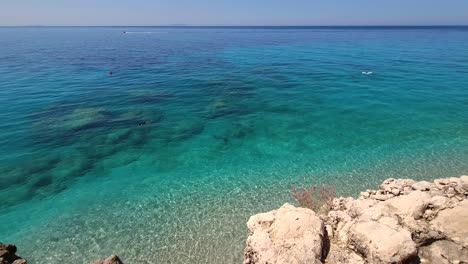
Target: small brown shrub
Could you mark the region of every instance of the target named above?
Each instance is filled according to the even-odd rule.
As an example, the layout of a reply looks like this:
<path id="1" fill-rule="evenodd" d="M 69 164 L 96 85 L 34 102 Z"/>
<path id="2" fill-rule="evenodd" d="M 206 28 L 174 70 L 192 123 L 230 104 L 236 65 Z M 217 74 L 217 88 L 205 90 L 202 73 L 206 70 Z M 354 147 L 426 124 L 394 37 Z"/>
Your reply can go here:
<path id="1" fill-rule="evenodd" d="M 309 187 L 302 187 L 298 188 L 295 186 L 292 187 L 291 193 L 295 200 L 299 203 L 301 207 L 312 209 L 314 212 L 319 213 L 327 214 L 331 210 L 333 201 L 335 197 L 335 192 L 333 187 L 329 186 L 323 185 L 319 187 L 316 185 L 312 185 Z"/>

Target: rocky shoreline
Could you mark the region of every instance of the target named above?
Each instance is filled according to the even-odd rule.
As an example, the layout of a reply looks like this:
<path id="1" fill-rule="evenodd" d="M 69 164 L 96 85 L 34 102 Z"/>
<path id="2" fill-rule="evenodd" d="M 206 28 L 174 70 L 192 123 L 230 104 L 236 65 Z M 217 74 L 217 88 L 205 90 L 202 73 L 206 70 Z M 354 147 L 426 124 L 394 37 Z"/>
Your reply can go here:
<path id="1" fill-rule="evenodd" d="M 287 203 L 277 210 L 252 216 L 248 222 L 249 235 L 244 256 L 244 264 L 263 264 L 348 263 L 451 263 L 455 264 L 468 263 L 468 175 L 457 178 L 438 179 L 433 182 L 422 181 L 418 182 L 410 179 L 387 179 L 379 186 L 379 190 L 369 190 L 360 193 L 359 198 L 335 198 L 329 212 L 318 214 L 308 208 L 298 208 Z"/>
<path id="2" fill-rule="evenodd" d="M 417 182 L 411 179 L 387 179 L 379 186 L 379 190 L 369 190 L 360 193 L 359 198 L 346 197 L 334 198 L 326 213 L 317 213 L 310 209 L 296 207 L 287 203 L 277 210 L 252 216 L 247 223 L 249 233 L 244 254 L 244 264 L 317 264 L 321 263 L 340 264 L 391 263 L 420 263 L 459 264 L 468 263 L 468 175 L 457 178 L 438 179 L 432 182 L 423 181 Z M 26 260 L 16 255 L 17 249 L 15 245 L 0 243 L 0 264 L 27 264 Z M 113 255 L 105 259 L 90 262 L 90 264 L 124 264 L 118 256 Z"/>

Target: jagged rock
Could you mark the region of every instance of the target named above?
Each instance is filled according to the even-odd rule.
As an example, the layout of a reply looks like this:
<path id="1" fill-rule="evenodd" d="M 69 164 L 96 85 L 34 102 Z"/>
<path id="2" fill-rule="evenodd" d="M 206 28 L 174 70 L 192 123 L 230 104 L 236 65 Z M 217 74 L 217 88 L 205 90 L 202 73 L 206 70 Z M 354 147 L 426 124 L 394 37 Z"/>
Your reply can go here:
<path id="1" fill-rule="evenodd" d="M 450 199 L 447 198 L 443 196 L 435 196 L 431 198 L 430 202 L 430 206 L 435 209 L 437 210 L 441 210 L 446 208 L 448 203 L 450 202 Z"/>
<path id="2" fill-rule="evenodd" d="M 350 232 L 350 244 L 360 253 L 366 257 L 369 262 L 374 263 L 400 263 L 416 255 L 417 251 L 416 245 L 411 238 L 411 233 L 404 229 L 398 230 L 393 229 L 388 226 L 387 225 L 372 221 L 360 221 L 351 227 Z"/>
<path id="3" fill-rule="evenodd" d="M 388 195 L 379 193 L 373 196 L 376 200 L 383 201 L 387 200 L 389 198 Z"/>
<path id="4" fill-rule="evenodd" d="M 403 188 L 403 193 L 406 194 L 408 194 L 412 191 L 412 187 L 406 186 Z"/>
<path id="5" fill-rule="evenodd" d="M 20 257 L 16 255 L 17 249 L 15 245 L 11 244 L 5 244 L 0 242 L 0 264 L 27 264 L 26 260 L 25 260 Z"/>
<path id="6" fill-rule="evenodd" d="M 289 263 L 294 264 L 321 263 L 325 235 L 323 222 L 320 219 L 312 210 L 304 208 L 297 208 L 289 204 L 285 204 L 278 210 L 273 211 L 252 216 L 247 223 L 249 231 L 249 236 L 247 240 L 247 246 L 245 250 L 244 259 L 244 264 L 274 264 Z"/>
<path id="7" fill-rule="evenodd" d="M 370 199 L 366 200 L 358 201 L 353 199 L 353 200 L 349 202 L 346 211 L 352 218 L 356 218 L 364 214 L 370 208 L 376 205 L 378 202 L 375 200 Z"/>
<path id="8" fill-rule="evenodd" d="M 331 225 L 336 231 L 333 232 L 333 236 L 338 240 L 344 242 L 348 240 L 347 235 L 347 231 L 344 230 L 349 230 L 349 228 L 352 222 L 352 217 L 345 212 L 341 211 L 330 211 L 328 215 L 328 221 Z"/>
<path id="9" fill-rule="evenodd" d="M 418 254 L 421 260 L 421 263 L 426 263 L 449 264 L 454 263 L 461 260 L 466 261 L 468 260 L 468 249 L 462 246 L 450 241 L 446 240 L 441 240 L 433 243 L 427 246 L 420 247 Z"/>
<path id="10" fill-rule="evenodd" d="M 396 196 L 398 196 L 400 194 L 400 190 L 396 188 L 392 188 L 394 189 L 391 189 L 391 193 Z"/>
<path id="11" fill-rule="evenodd" d="M 395 198 L 388 201 L 386 203 L 395 213 L 401 216 L 408 217 L 412 217 L 417 220 L 423 216 L 424 212 L 429 204 L 431 198 L 429 194 L 425 192 L 417 191 L 413 191 L 407 195 L 395 197 Z"/>
<path id="12" fill-rule="evenodd" d="M 449 180 L 445 179 L 438 179 L 434 180 L 434 183 L 437 185 L 443 185 L 441 186 L 448 185 L 450 183 Z"/>
<path id="13" fill-rule="evenodd" d="M 435 219 L 431 222 L 431 226 L 436 230 L 446 235 L 449 239 L 453 241 L 462 243 L 463 247 L 468 247 L 468 200 L 462 200 L 456 207 L 440 211 Z"/>
<path id="14" fill-rule="evenodd" d="M 388 191 L 389 192 L 393 189 L 397 189 L 401 191 L 403 191 L 404 188 L 407 187 L 411 188 L 412 185 L 416 183 L 417 182 L 411 179 L 391 179 L 390 181 L 388 180 L 384 181 L 379 187 L 379 189 Z"/>
<path id="15" fill-rule="evenodd" d="M 368 192 L 361 192 L 360 195 L 364 198 L 369 198 L 370 197 L 370 193 Z"/>
<path id="16" fill-rule="evenodd" d="M 462 180 L 460 178 L 452 177 L 450 177 L 449 180 L 450 183 L 454 183 L 457 184 Z"/>
<path id="17" fill-rule="evenodd" d="M 114 255 L 112 255 L 107 258 L 102 260 L 96 260 L 89 263 L 91 264 L 123 264 L 123 263 L 118 256 Z"/>
<path id="18" fill-rule="evenodd" d="M 407 179 L 389 179 L 379 186 L 380 190 L 370 190 L 360 193 L 359 200 L 351 197 L 334 199 L 332 209 L 326 216 L 318 216 L 326 222 L 328 239 L 324 239 L 330 250 L 325 250 L 325 263 L 413 263 L 418 261 L 417 255 L 418 249 L 421 263 L 467 263 L 468 237 L 468 202 L 467 198 L 468 176 L 464 176 L 460 178 L 439 179 L 432 183 L 424 181 L 418 182 Z M 276 260 L 270 263 L 305 263 L 300 261 L 310 257 L 310 264 L 318 261 L 317 254 L 300 259 L 296 253 L 305 251 L 289 248 L 286 252 L 294 252 L 289 259 Z M 265 244 L 263 250 L 270 250 L 269 254 L 278 255 L 277 251 L 285 249 Z M 246 251 L 246 263 L 267 263 L 254 258 Z M 272 233 L 264 232 L 264 239 L 275 239 Z M 263 253 L 255 251 L 258 256 Z M 262 246 L 256 249 L 262 250 Z"/>
<path id="19" fill-rule="evenodd" d="M 468 176 L 464 175 L 465 176 L 461 176 L 460 179 L 461 180 L 460 185 L 465 191 L 468 191 Z"/>
<path id="20" fill-rule="evenodd" d="M 413 189 L 423 191 L 430 190 L 433 185 L 434 184 L 426 181 L 421 181 L 419 182 L 418 182 L 412 185 L 412 187 Z"/>
<path id="21" fill-rule="evenodd" d="M 335 245 L 331 245 L 330 251 L 327 257 L 326 262 L 328 264 L 363 264 L 365 263 L 364 259 L 353 251 L 346 248 L 341 248 Z"/>

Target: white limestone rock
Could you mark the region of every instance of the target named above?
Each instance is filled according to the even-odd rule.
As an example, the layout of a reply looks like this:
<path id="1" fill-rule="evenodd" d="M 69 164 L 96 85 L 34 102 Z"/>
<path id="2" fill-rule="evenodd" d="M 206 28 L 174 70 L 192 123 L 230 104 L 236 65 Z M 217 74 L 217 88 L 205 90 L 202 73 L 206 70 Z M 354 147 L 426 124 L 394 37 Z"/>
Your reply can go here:
<path id="1" fill-rule="evenodd" d="M 373 263 L 400 263 L 412 257 L 416 256 L 417 252 L 416 244 L 412 241 L 410 232 L 404 229 L 396 230 L 384 224 L 373 221 L 359 221 L 350 228 L 350 243 L 357 251 L 367 258 L 368 262 Z"/>
<path id="2" fill-rule="evenodd" d="M 412 185 L 412 187 L 414 190 L 418 190 L 423 191 L 430 190 L 434 185 L 435 184 L 425 181 L 421 181 Z"/>
<path id="3" fill-rule="evenodd" d="M 248 222 L 249 236 L 247 240 L 247 246 L 245 250 L 244 259 L 245 264 L 284 264 L 288 263 L 293 264 L 320 263 L 323 257 L 323 248 L 325 237 L 324 224 L 320 219 L 312 210 L 304 208 L 297 208 L 289 204 L 285 204 L 280 209 L 266 213 L 258 214 L 251 217 Z"/>
<path id="4" fill-rule="evenodd" d="M 435 219 L 431 222 L 431 226 L 436 230 L 446 235 L 449 239 L 453 241 L 458 242 L 464 246 L 464 247 L 468 247 L 468 200 L 464 200 L 455 207 L 447 209 L 440 211 Z"/>

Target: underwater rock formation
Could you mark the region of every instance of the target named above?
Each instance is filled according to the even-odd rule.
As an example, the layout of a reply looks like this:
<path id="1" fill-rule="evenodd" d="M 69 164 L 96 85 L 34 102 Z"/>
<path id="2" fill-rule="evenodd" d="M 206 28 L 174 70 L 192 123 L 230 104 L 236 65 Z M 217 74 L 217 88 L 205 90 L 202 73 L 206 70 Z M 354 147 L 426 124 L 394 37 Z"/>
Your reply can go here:
<path id="1" fill-rule="evenodd" d="M 57 131 L 69 132 L 73 132 L 83 130 L 97 126 L 101 123 L 105 123 L 109 119 L 110 115 L 104 108 L 98 107 L 83 107 L 81 108 L 76 108 L 68 112 L 62 113 L 58 113 L 54 115 L 50 115 L 45 117 L 41 119 L 41 122 L 37 124 L 50 130 Z"/>
<path id="2" fill-rule="evenodd" d="M 205 117 L 208 119 L 214 119 L 234 115 L 244 115 L 251 112 L 250 105 L 244 105 L 238 102 L 233 99 L 228 98 L 226 99 L 219 99 L 215 100 L 210 104 L 206 108 L 206 113 Z"/>
<path id="3" fill-rule="evenodd" d="M 73 179 L 84 176 L 91 171 L 98 165 L 122 152 L 141 147 L 151 139 L 151 132 L 163 118 L 163 113 L 157 108 L 142 107 L 113 111 L 100 107 L 92 106 L 84 107 L 72 102 L 66 102 L 46 108 L 33 115 L 34 121 L 30 144 L 36 148 L 38 152 L 47 153 L 47 155 L 29 155 L 10 163 L 0 164 L 0 190 L 8 189 L 8 192 L 0 192 L 0 208 L 12 206 L 31 199 L 40 199 L 63 191 L 70 185 Z M 138 152 L 132 152 L 128 159 L 121 162 L 116 162 L 115 166 L 125 165 L 136 160 L 139 156 Z M 181 137 L 197 133 L 203 129 L 191 127 L 181 133 Z"/>
<path id="4" fill-rule="evenodd" d="M 197 118 L 188 118 L 183 120 L 177 121 L 173 121 L 169 122 L 165 125 L 160 127 L 156 132 L 155 137 L 165 142 L 169 142 L 178 143 L 196 136 L 202 133 L 205 127 L 205 126 L 202 120 Z"/>
<path id="5" fill-rule="evenodd" d="M 215 134 L 214 133 L 213 138 L 218 140 L 224 144 L 225 145 L 233 141 L 233 140 L 241 140 L 253 133 L 255 132 L 255 125 L 250 122 L 234 122 L 224 131 L 220 134 Z M 239 141 L 239 144 L 243 142 Z"/>
<path id="6" fill-rule="evenodd" d="M 310 209 L 298 208 L 286 204 L 278 210 L 252 216 L 248 223 L 249 233 L 244 258 L 245 264 L 304 263 L 455 263 L 467 263 L 468 259 L 468 175 L 457 178 L 439 179 L 432 182 L 423 181 L 419 182 L 409 179 L 386 179 L 378 190 L 369 190 L 361 193 L 359 198 L 335 198 L 330 213 L 318 215 Z M 326 230 L 323 234 L 324 225 Z"/>

